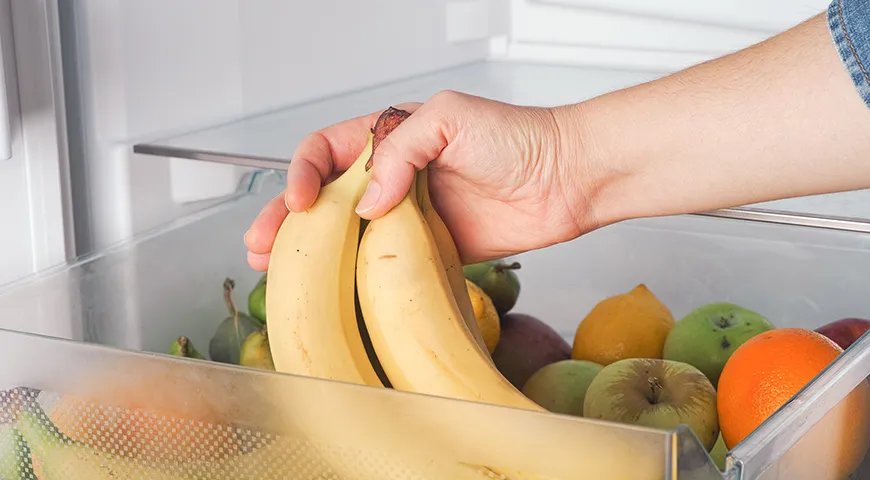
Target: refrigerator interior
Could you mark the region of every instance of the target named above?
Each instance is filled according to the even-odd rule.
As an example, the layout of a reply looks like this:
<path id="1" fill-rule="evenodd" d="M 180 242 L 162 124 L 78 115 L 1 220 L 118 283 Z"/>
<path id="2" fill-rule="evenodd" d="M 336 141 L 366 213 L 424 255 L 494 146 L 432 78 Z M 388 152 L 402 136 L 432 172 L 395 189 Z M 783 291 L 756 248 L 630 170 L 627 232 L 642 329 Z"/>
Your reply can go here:
<path id="1" fill-rule="evenodd" d="M 380 0 L 359 4 L 337 0 L 306 2 L 220 0 L 103 2 L 88 0 L 61 5 L 59 25 L 62 36 L 66 104 L 71 132 L 71 170 L 78 253 L 92 252 L 211 204 L 231 193 L 245 169 L 177 161 L 159 162 L 134 146 L 164 147 L 180 139 L 202 155 L 231 155 L 236 163 L 264 153 L 286 161 L 303 135 L 334 122 L 403 101 L 423 101 L 441 90 L 450 88 L 521 104 L 544 105 L 573 102 L 646 81 L 761 41 L 825 9 L 823 0 L 771 1 L 760 7 L 749 2 L 695 3 L 671 0 L 652 6 L 630 0 L 604 3 L 594 0 Z M 866 191 L 776 202 L 763 207 L 774 210 L 861 219 L 870 218 Z M 226 132 L 233 123 L 260 118 L 262 123 L 244 123 L 254 131 Z M 149 152 L 174 158 L 179 152 L 153 149 Z M 286 123 L 270 122 L 284 112 L 293 117 Z"/>
<path id="2" fill-rule="evenodd" d="M 318 417 L 324 425 L 342 418 L 342 431 L 367 431 L 371 421 L 380 425 L 398 410 L 415 426 L 421 411 L 443 412 L 441 418 L 475 418 L 449 428 L 478 448 L 462 447 L 463 455 L 444 451 L 436 464 L 449 464 L 458 458 L 565 478 L 567 469 L 600 475 L 595 478 L 722 478 L 691 431 L 642 430 L 632 426 L 559 415 L 548 418 L 530 412 L 348 385 L 164 355 L 177 335 L 185 335 L 206 356 L 218 323 L 230 315 L 222 297 L 222 284 L 227 277 L 236 281 L 234 301 L 245 312 L 247 296 L 260 276 L 247 266 L 241 238 L 252 216 L 282 188 L 282 171 L 259 170 L 247 177 L 233 198 L 64 267 L 0 291 L 0 311 L 5 319 L 19 320 L 0 333 L 7 361 L 22 365 L 5 371 L 1 388 L 23 387 L 40 389 L 43 409 L 60 402 L 63 408 L 51 418 L 67 415 L 81 423 L 109 409 L 120 409 L 141 420 L 159 416 L 144 432 L 151 437 L 174 427 L 169 419 L 205 422 L 193 437 L 209 439 L 227 422 L 243 432 L 232 441 L 264 447 L 268 440 L 281 439 L 306 445 L 292 425 Z M 716 301 L 734 302 L 763 314 L 777 326 L 811 328 L 870 308 L 863 290 L 863 267 L 870 262 L 866 234 L 691 215 L 631 221 L 607 227 L 565 244 L 516 256 L 522 288 L 515 312 L 532 315 L 548 324 L 570 344 L 578 322 L 601 300 L 645 283 L 678 319 L 696 307 Z M 731 452 L 729 476 L 747 471 L 747 478 L 835 478 L 820 457 L 838 447 L 842 428 L 857 419 L 850 415 L 854 388 L 864 388 L 870 371 L 870 336 L 866 335 L 782 412 Z M 357 452 L 361 447 L 387 478 L 398 478 L 416 459 L 392 455 L 391 445 L 414 441 L 417 432 L 437 427 L 427 423 L 412 431 L 389 429 L 387 438 L 336 437 L 309 425 L 326 442 L 317 448 Z M 276 472 L 322 461 L 275 455 L 258 468 Z M 59 314 L 71 316 L 72 332 L 51 330 Z M 168 446 L 157 439 L 142 447 L 158 455 Z M 530 449 L 527 431 L 534 431 L 545 452 Z M 574 460 L 580 450 L 590 455 L 580 468 Z M 173 460 L 168 463 L 182 470 L 192 465 Z M 471 425 L 487 425 L 484 438 Z M 40 336 L 72 338 L 73 344 Z M 210 447 L 196 444 L 193 453 Z M 38 337 L 10 331 L 36 332 Z"/>
<path id="3" fill-rule="evenodd" d="M 519 104 L 546 105 L 575 102 L 651 79 L 757 42 L 822 10 L 827 2 L 741 1 L 706 4 L 674 0 L 654 4 L 633 0 L 379 0 L 364 3 L 260 1 L 87 1 L 59 3 L 58 28 L 62 42 L 65 107 L 68 122 L 74 239 L 80 258 L 0 288 L 0 340 L 6 360 L 24 365 L 4 372 L 1 388 L 43 388 L 47 405 L 63 395 L 88 395 L 83 412 L 101 412 L 99 403 L 125 409 L 206 405 L 221 421 L 203 420 L 211 432 L 222 422 L 245 426 L 236 442 L 264 446 L 256 431 L 292 439 L 303 409 L 279 409 L 281 403 L 306 402 L 318 416 L 336 412 L 348 426 L 369 427 L 389 411 L 424 431 L 445 435 L 418 413 L 430 410 L 458 418 L 483 419 L 492 430 L 482 433 L 458 422 L 450 437 L 463 438 L 469 461 L 507 461 L 514 468 L 568 469 L 570 455 L 586 450 L 586 459 L 608 458 L 617 463 L 593 465 L 605 480 L 630 471 L 637 478 L 722 478 L 691 434 L 600 425 L 580 419 L 549 417 L 395 392 L 375 392 L 315 380 L 141 353 L 163 353 L 177 336 L 186 335 L 204 352 L 216 326 L 228 314 L 220 292 L 224 278 L 234 278 L 239 306 L 261 275 L 247 267 L 242 236 L 261 207 L 283 188 L 281 173 L 300 139 L 318 127 L 404 101 L 422 101 L 441 90 L 452 89 Z M 770 202 L 745 210 L 623 222 L 559 246 L 517 256 L 523 288 L 515 310 L 542 318 L 570 344 L 578 322 L 598 301 L 644 283 L 679 317 L 707 302 L 730 301 L 762 313 L 777 325 L 813 328 L 837 318 L 866 315 L 870 304 L 863 287 L 869 260 L 867 191 Z M 830 451 L 830 425 L 842 426 L 842 400 L 868 377 L 870 338 L 866 336 L 772 421 L 731 452 L 730 479 L 829 478 L 815 455 Z M 408 432 L 392 438 L 324 440 L 339 451 L 367 448 L 382 478 L 407 478 L 386 454 L 395 442 L 414 442 L 416 437 Z M 150 391 L 150 404 L 136 405 L 88 382 L 95 379 L 136 392 Z M 546 440 L 550 451 L 532 456 L 523 428 Z M 131 372 L 170 377 L 159 385 L 131 381 Z M 174 426 L 158 421 L 151 432 L 159 437 Z M 10 331 L 74 340 L 69 343 Z"/>

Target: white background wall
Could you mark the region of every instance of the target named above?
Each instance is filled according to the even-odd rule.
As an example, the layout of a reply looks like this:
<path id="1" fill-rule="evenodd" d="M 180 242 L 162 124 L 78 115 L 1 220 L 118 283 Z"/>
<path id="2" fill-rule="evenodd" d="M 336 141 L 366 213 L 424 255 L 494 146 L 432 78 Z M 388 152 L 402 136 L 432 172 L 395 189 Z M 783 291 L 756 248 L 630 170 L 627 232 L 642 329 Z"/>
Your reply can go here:
<path id="1" fill-rule="evenodd" d="M 311 2 L 220 0 L 81 0 L 67 7 L 64 24 L 67 42 L 70 110 L 81 123 L 83 142 L 79 145 L 73 162 L 81 172 L 74 180 L 80 224 L 78 244 L 85 249 L 100 248 L 203 206 L 178 204 L 172 197 L 197 197 L 177 176 L 196 176 L 195 168 L 228 186 L 213 186 L 211 194 L 232 186 L 234 172 L 203 166 L 193 167 L 129 153 L 132 142 L 172 135 L 342 92 L 482 59 L 490 55 L 490 37 L 508 32 L 507 57 L 663 71 L 669 71 L 752 44 L 824 8 L 822 0 L 797 2 L 769 1 L 762 8 L 750 7 L 750 1 L 693 3 L 682 0 L 657 2 L 655 7 L 636 0 L 377 0 L 363 3 L 334 0 Z"/>
<path id="2" fill-rule="evenodd" d="M 515 59 L 662 71 L 673 71 L 750 45 L 797 24 L 826 8 L 828 0 L 743 0 L 695 2 L 688 0 L 665 0 L 653 2 L 642 0 L 511 0 L 511 41 L 506 53 L 509 58 Z"/>
<path id="3" fill-rule="evenodd" d="M 100 248 L 201 206 L 175 205 L 170 196 L 170 162 L 132 154 L 129 147 L 138 139 L 159 137 L 215 124 L 336 93 L 480 59 L 489 53 L 487 38 L 451 44 L 447 42 L 447 0 L 401 0 L 289 2 L 285 0 L 185 0 L 81 0 L 68 10 L 65 28 L 75 45 L 74 93 L 81 101 L 72 107 L 82 123 L 84 141 L 78 153 L 80 167 L 87 172 L 76 181 L 78 197 L 77 213 L 89 224 L 78 239 L 84 248 Z M 484 11 L 505 1 L 483 0 Z"/>

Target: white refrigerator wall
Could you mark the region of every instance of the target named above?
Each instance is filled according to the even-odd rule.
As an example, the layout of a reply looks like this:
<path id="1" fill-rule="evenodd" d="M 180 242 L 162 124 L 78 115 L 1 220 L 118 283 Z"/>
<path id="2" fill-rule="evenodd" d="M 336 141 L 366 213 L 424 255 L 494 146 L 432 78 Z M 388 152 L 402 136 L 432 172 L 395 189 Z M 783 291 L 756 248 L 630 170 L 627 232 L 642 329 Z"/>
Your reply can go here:
<path id="1" fill-rule="evenodd" d="M 0 91 L 6 101 L 4 116 L 9 118 L 8 131 L 5 127 L 0 133 L 11 146 L 11 158 L 0 160 L 0 214 L 4 227 L 0 243 L 0 286 L 66 261 L 72 252 L 72 243 L 67 241 L 72 230 L 66 162 L 65 127 L 63 120 L 62 77 L 56 74 L 60 67 L 57 32 L 57 13 L 51 0 L 0 0 L 0 70 L 4 76 Z"/>
<path id="2" fill-rule="evenodd" d="M 203 164 L 132 154 L 131 143 L 199 129 L 335 94 L 487 58 L 580 64 L 666 73 L 756 43 L 824 9 L 826 0 L 769 0 L 759 7 L 749 0 L 696 3 L 685 0 L 667 0 L 653 4 L 636 0 L 401 0 L 289 2 L 285 0 L 185 0 L 84 0 L 63 3 L 63 24 L 70 114 L 81 137 L 72 143 L 79 250 L 98 249 L 190 212 L 233 191 L 243 170 L 237 167 Z"/>
<path id="3" fill-rule="evenodd" d="M 74 180 L 80 249 L 98 249 L 202 207 L 203 201 L 184 206 L 172 198 L 196 199 L 205 175 L 219 176 L 230 194 L 235 167 L 202 165 L 199 170 L 131 153 L 132 142 L 160 137 L 226 122 L 313 99 L 482 59 L 489 54 L 489 36 L 506 27 L 506 1 L 494 0 L 451 2 L 444 0 L 401 0 L 289 2 L 285 0 L 185 0 L 83 0 L 65 5 L 64 21 L 71 116 L 80 122 L 83 142 L 74 149 L 75 162 L 82 173 Z M 205 186 L 202 199 L 222 193 Z"/>
<path id="4" fill-rule="evenodd" d="M 689 0 L 665 0 L 654 2 L 642 0 L 511 0 L 511 41 L 502 53 L 507 59 L 598 66 L 669 72 L 720 56 L 756 43 L 795 25 L 825 10 L 828 0 L 764 0 L 760 2 L 752 0 L 693 2 Z"/>

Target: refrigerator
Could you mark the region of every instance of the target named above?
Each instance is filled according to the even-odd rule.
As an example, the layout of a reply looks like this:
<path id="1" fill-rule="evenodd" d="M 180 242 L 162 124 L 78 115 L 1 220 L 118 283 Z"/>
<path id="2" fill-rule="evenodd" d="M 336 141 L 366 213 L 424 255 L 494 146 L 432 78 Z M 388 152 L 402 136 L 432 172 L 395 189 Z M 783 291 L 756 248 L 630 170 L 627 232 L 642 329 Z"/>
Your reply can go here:
<path id="1" fill-rule="evenodd" d="M 441 90 L 454 90 L 517 104 L 551 106 L 577 102 L 653 79 L 757 43 L 825 10 L 828 1 L 544 0 L 320 0 L 0 0 L 0 212 L 7 227 L 0 240 L 0 349 L 4 362 L 0 388 L 26 387 L 40 390 L 40 403 L 61 405 L 76 439 L 103 441 L 124 457 L 124 441 L 144 441 L 137 453 L 185 478 L 446 478 L 437 466 L 454 462 L 491 466 L 491 478 L 700 479 L 840 479 L 844 444 L 860 444 L 870 433 L 870 418 L 854 415 L 855 398 L 870 376 L 870 336 L 862 337 L 744 441 L 728 451 L 721 468 L 687 428 L 650 429 L 345 384 L 167 355 L 168 346 L 183 334 L 204 354 L 227 311 L 222 290 L 226 279 L 233 279 L 235 304 L 242 311 L 262 275 L 248 267 L 243 236 L 260 209 L 284 188 L 285 172 L 295 147 L 307 134 L 335 122 L 407 101 L 424 101 Z M 689 215 L 631 220 L 599 230 L 567 243 L 515 256 L 523 289 L 513 310 L 541 319 L 570 345 L 579 322 L 598 302 L 644 283 L 679 319 L 705 303 L 732 302 L 764 314 L 779 327 L 815 328 L 841 318 L 870 316 L 866 271 L 870 270 L 870 192 L 855 191 L 781 200 Z M 229 427 L 234 452 L 249 454 L 290 441 L 248 470 L 198 465 L 212 477 L 192 477 L 190 460 L 175 450 L 212 451 L 215 432 L 222 439 Z M 138 433 L 111 437 L 101 422 L 89 423 L 95 415 L 137 425 Z M 870 478 L 870 459 L 862 460 L 846 479 Z M 76 462 L 60 463 L 58 473 L 72 479 Z"/>

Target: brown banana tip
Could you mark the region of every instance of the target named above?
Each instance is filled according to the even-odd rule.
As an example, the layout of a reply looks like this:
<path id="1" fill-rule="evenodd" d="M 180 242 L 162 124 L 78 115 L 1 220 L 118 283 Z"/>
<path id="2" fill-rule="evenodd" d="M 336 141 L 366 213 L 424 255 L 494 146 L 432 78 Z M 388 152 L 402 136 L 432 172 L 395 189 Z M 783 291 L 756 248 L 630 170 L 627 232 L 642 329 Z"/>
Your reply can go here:
<path id="1" fill-rule="evenodd" d="M 374 136 L 372 144 L 372 152 L 370 157 L 365 166 L 366 171 L 370 170 L 373 165 L 373 156 L 379 144 L 397 127 L 412 114 L 408 112 L 391 106 L 380 115 L 371 131 Z"/>

